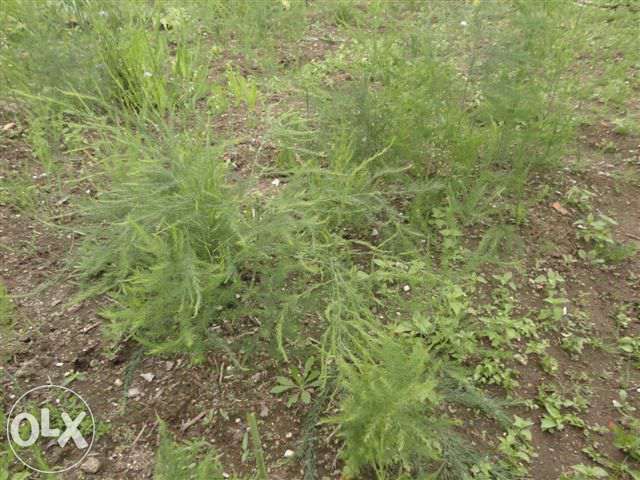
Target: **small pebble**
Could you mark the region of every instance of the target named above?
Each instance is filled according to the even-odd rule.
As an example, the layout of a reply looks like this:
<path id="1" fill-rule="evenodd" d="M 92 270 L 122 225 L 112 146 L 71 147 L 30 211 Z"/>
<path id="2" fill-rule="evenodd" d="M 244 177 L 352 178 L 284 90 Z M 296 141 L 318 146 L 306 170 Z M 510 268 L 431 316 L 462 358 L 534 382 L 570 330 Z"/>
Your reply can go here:
<path id="1" fill-rule="evenodd" d="M 135 397 L 140 395 L 141 393 L 141 391 L 137 388 L 133 387 L 128 390 L 127 395 L 129 397 Z"/>
<path id="2" fill-rule="evenodd" d="M 95 457 L 90 457 L 84 461 L 80 467 L 82 471 L 93 474 L 97 473 L 101 467 L 101 462 Z"/>

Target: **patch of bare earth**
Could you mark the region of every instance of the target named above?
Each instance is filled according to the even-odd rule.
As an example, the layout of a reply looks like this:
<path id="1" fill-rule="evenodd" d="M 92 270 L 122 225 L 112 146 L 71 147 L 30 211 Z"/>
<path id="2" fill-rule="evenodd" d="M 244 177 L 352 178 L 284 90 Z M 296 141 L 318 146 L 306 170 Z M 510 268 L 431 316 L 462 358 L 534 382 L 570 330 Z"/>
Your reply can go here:
<path id="1" fill-rule="evenodd" d="M 546 383 L 554 383 L 570 398 L 577 387 L 588 392 L 588 408 L 581 417 L 589 427 L 604 427 L 598 432 L 567 426 L 563 431 L 543 432 L 540 425 L 543 409 L 521 412 L 534 420 L 533 437 L 538 455 L 533 461 L 530 472 L 533 479 L 556 479 L 573 465 L 592 463 L 583 450 L 590 447 L 616 461 L 624 461 L 622 453 L 614 447 L 611 427 L 620 424 L 622 415 L 615 406 L 621 389 L 627 391 L 629 405 L 640 409 L 640 372 L 625 361 L 617 349 L 618 328 L 613 318 L 620 305 L 640 304 L 640 253 L 615 266 L 598 267 L 578 258 L 578 250 L 586 247 L 577 237 L 574 222 L 585 215 L 569 206 L 565 194 L 574 185 L 588 189 L 596 194 L 592 201 L 594 211 L 603 213 L 619 222 L 614 233 L 618 241 L 640 245 L 640 184 L 622 181 L 618 174 L 631 168 L 640 173 L 640 138 L 614 134 L 605 121 L 598 126 L 586 129 L 580 139 L 581 160 L 586 165 L 579 175 L 568 169 L 553 197 L 553 203 L 558 202 L 562 208 L 543 205 L 532 213 L 529 226 L 523 232 L 527 237 L 527 268 L 532 278 L 549 267 L 564 276 L 570 313 L 582 313 L 589 332 L 605 346 L 598 348 L 587 346 L 581 355 L 571 355 L 561 348 L 563 336 L 561 331 L 548 335 L 550 346 L 549 352 L 560 362 L 556 375 L 548 375 L 539 366 L 531 364 L 519 368 L 521 387 L 517 394 L 524 398 L 535 398 L 540 387 Z M 543 297 L 538 288 L 532 286 L 520 301 L 525 304 L 541 305 Z M 636 311 L 634 320 L 623 335 L 640 335 L 640 313 Z M 565 261 L 571 255 L 575 260 Z"/>

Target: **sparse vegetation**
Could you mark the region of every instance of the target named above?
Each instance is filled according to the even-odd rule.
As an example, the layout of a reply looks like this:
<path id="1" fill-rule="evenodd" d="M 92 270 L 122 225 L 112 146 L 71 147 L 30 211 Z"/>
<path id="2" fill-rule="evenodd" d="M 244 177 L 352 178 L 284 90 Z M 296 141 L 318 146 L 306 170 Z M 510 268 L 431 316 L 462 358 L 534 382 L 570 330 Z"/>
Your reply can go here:
<path id="1" fill-rule="evenodd" d="M 135 371 L 143 362 L 168 362 L 166 373 L 179 361 L 212 375 L 205 381 L 224 391 L 225 378 L 244 378 L 245 400 L 215 407 L 195 397 L 183 401 L 204 410 L 193 418 L 210 429 L 236 415 L 238 464 L 229 464 L 227 448 L 196 439 L 176 440 L 171 430 L 187 436 L 193 420 L 159 425 L 159 436 L 125 433 L 113 441 L 148 441 L 157 449 L 152 475 L 157 479 L 246 478 L 252 450 L 259 479 L 268 478 L 272 468 L 298 479 L 297 460 L 303 459 L 304 480 L 340 474 L 347 478 L 524 479 L 536 474 L 560 479 L 639 478 L 636 406 L 640 359 L 637 310 L 637 250 L 634 233 L 612 217 L 621 206 L 603 201 L 598 184 L 615 178 L 605 170 L 638 149 L 637 95 L 640 90 L 637 9 L 629 2 L 517 1 L 330 1 L 180 2 L 7 0 L 0 13 L 0 112 L 3 116 L 1 156 L 20 143 L 31 151 L 0 170 L 0 213 L 34 221 L 66 239 L 66 273 L 74 298 L 42 302 L 71 310 L 89 302 L 101 320 L 81 327 L 82 335 L 95 335 L 116 366 L 129 361 L 124 392 L 135 399 Z M 283 411 L 287 419 L 310 414 L 303 438 L 275 460 L 267 451 L 282 447 L 276 434 L 260 435 L 255 414 L 242 423 L 256 398 L 247 392 L 264 378 L 268 388 L 260 400 L 264 414 Z M 540 473 L 534 463 L 547 453 L 539 442 L 560 432 L 579 435 L 586 455 Z M 587 283 L 603 288 L 598 276 L 620 283 L 619 292 L 605 291 L 607 303 L 590 310 L 578 293 Z M 600 381 L 613 385 L 612 372 L 625 371 L 617 396 L 594 407 L 592 389 Z M 0 282 L 0 326 L 9 325 L 15 308 Z M 591 408 L 620 415 L 603 427 L 592 425 Z M 318 474 L 316 447 L 335 463 Z M 79 354 L 65 361 L 77 368 L 98 368 Z M 598 450 L 602 433 L 624 458 Z M 593 353 L 607 358 L 607 370 L 585 365 Z M 10 476 L 16 462 L 3 455 L 0 479 Z M 590 142 L 591 129 L 608 128 L 609 137 Z M 583 182 L 592 166 L 599 182 Z M 546 232 L 545 216 L 557 215 Z M 592 148 L 583 159 L 581 141 Z M 571 370 L 582 361 L 584 376 Z"/>

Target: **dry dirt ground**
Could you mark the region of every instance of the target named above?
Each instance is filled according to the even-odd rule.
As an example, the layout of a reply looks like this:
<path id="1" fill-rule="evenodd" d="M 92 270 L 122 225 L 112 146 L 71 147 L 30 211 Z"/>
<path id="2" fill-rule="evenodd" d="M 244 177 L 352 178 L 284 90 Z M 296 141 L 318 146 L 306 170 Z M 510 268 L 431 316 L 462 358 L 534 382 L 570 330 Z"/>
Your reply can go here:
<path id="1" fill-rule="evenodd" d="M 286 408 L 285 400 L 269 393 L 278 370 L 269 358 L 254 355 L 252 372 L 239 371 L 222 353 L 211 353 L 202 364 L 193 366 L 186 358 L 162 358 L 143 356 L 136 345 L 109 345 L 101 334 L 104 322 L 98 311 L 110 301 L 103 297 L 69 305 L 76 288 L 64 267 L 77 235 L 67 227 L 73 220 L 63 199 L 66 194 L 87 194 L 83 186 L 75 185 L 76 192 L 47 192 L 47 184 L 22 135 L 28 126 L 18 123 L 4 133 L 0 147 L 0 173 L 6 175 L 19 170 L 29 172 L 36 192 L 56 212 L 58 228 L 9 205 L 0 205 L 0 276 L 16 306 L 17 329 L 14 336 L 3 332 L 0 354 L 1 407 L 6 411 L 16 397 L 31 387 L 48 383 L 59 384 L 76 377 L 69 385 L 85 397 L 103 431 L 91 453 L 101 462 L 97 475 L 74 469 L 61 478 L 142 479 L 152 477 L 154 453 L 158 442 L 158 418 L 164 420 L 180 439 L 203 438 L 217 447 L 229 472 L 249 472 L 253 462 L 242 463 L 247 412 L 257 412 L 271 479 L 303 478 L 299 463 L 285 459 L 285 451 L 299 448 L 305 409 L 301 407 Z M 615 309 L 623 303 L 634 306 L 635 320 L 628 333 L 640 335 L 640 258 L 639 254 L 615 267 L 600 268 L 581 261 L 566 261 L 568 254 L 577 259 L 576 220 L 580 214 L 567 204 L 565 194 L 575 184 L 597 193 L 592 200 L 595 209 L 617 219 L 616 238 L 626 242 L 640 242 L 640 137 L 616 135 L 606 120 L 581 130 L 575 155 L 567 157 L 567 168 L 552 179 L 554 192 L 531 212 L 528 224 L 520 230 L 526 253 L 526 268 L 532 277 L 545 268 L 552 268 L 565 278 L 567 293 L 573 304 L 587 315 L 595 335 L 606 344 L 616 342 Z M 583 418 L 589 425 L 602 425 L 602 433 L 586 432 L 573 426 L 552 434 L 540 431 L 541 410 L 513 407 L 513 412 L 534 420 L 533 437 L 537 455 L 531 466 L 531 478 L 539 480 L 555 479 L 572 465 L 590 462 L 582 449 L 595 445 L 602 454 L 621 460 L 607 428 L 621 417 L 614 405 L 622 384 L 630 392 L 629 405 L 640 408 L 640 372 L 628 369 L 616 352 L 589 347 L 575 359 L 558 346 L 562 340 L 560 333 L 549 336 L 550 351 L 560 363 L 555 382 L 570 391 L 578 385 L 591 392 L 589 406 Z M 321 435 L 318 459 L 322 476 L 340 478 L 337 446 L 326 431 Z M 540 386 L 551 379 L 536 364 L 519 365 L 519 395 L 534 398 Z M 533 309 L 542 304 L 543 295 L 535 285 L 522 282 L 520 303 Z M 465 428 L 482 442 L 482 426 L 469 424 Z M 15 121 L 13 116 L 5 113 L 2 125 Z M 559 202 L 564 209 L 551 208 L 552 202 Z M 228 332 L 230 339 L 241 332 Z"/>

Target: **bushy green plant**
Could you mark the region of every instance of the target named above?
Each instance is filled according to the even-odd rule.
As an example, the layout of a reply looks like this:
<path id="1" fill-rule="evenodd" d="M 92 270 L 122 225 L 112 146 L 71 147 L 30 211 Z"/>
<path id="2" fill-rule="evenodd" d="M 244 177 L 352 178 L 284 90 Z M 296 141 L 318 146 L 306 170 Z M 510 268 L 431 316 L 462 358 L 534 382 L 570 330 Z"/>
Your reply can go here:
<path id="1" fill-rule="evenodd" d="M 421 469 L 442 458 L 442 434 L 448 423 L 439 411 L 442 399 L 437 387 L 438 364 L 418 341 L 405 341 L 386 336 L 370 336 L 360 347 L 359 351 L 341 361 L 339 366 L 341 374 L 340 388 L 344 390 L 344 397 L 341 402 L 339 415 L 331 420 L 339 425 L 339 433 L 344 442 L 342 456 L 345 461 L 345 476 L 356 477 L 368 467 L 372 467 L 380 479 L 388 478 L 405 470 Z"/>
<path id="2" fill-rule="evenodd" d="M 560 87 L 559 80 L 572 55 L 561 48 L 574 28 L 560 30 L 556 21 L 564 12 L 562 2 L 547 2 L 544 8 L 534 9 L 519 1 L 512 9 L 490 2 L 479 2 L 476 14 L 478 23 L 489 17 L 501 18 L 500 27 L 484 33 L 491 36 L 491 41 L 477 40 L 473 54 L 482 58 L 483 68 L 474 69 L 465 80 L 448 61 L 435 55 L 437 38 L 419 28 L 409 33 L 388 34 L 381 38 L 362 37 L 342 55 L 352 61 L 342 63 L 340 67 L 349 71 L 355 80 L 336 89 L 316 88 L 315 95 L 323 122 L 318 137 L 326 145 L 332 145 L 345 132 L 349 132 L 354 164 L 376 155 L 367 166 L 374 176 L 380 169 L 399 168 L 399 172 L 389 178 L 386 188 L 395 193 L 398 179 L 403 187 L 396 204 L 411 202 L 411 224 L 426 233 L 433 229 L 428 221 L 434 209 L 446 207 L 449 221 L 467 225 L 496 214 L 496 203 L 511 203 L 503 197 L 520 196 L 531 172 L 551 166 L 559 158 L 570 137 L 572 123 L 565 103 L 567 91 Z M 425 190 L 425 185 L 438 186 Z"/>
<path id="3" fill-rule="evenodd" d="M 87 206 L 86 213 L 95 226 L 90 232 L 76 266 L 84 279 L 94 280 L 89 293 L 115 289 L 118 306 L 105 314 L 113 321 L 113 331 L 119 335 L 132 336 L 156 351 L 202 350 L 202 343 L 208 336 L 209 329 L 234 300 L 241 271 L 252 266 L 243 264 L 247 250 L 251 248 L 246 216 L 242 210 L 241 191 L 227 182 L 225 165 L 217 148 L 202 147 L 186 139 L 161 148 L 145 148 L 135 143 L 128 152 L 131 161 L 126 170 L 117 175 L 113 188 L 97 202 Z"/>
<path id="4" fill-rule="evenodd" d="M 3 96 L 10 94 L 9 90 L 18 90 L 34 95 L 56 96 L 61 90 L 74 90 L 87 94 L 96 90 L 98 74 L 95 55 L 95 39 L 85 23 L 92 9 L 80 8 L 81 2 L 52 1 L 45 4 L 37 4 L 15 0 L 10 0 L 3 3 L 3 19 L 9 27 L 2 35 L 0 53 L 0 69 L 3 81 L 2 90 Z"/>

